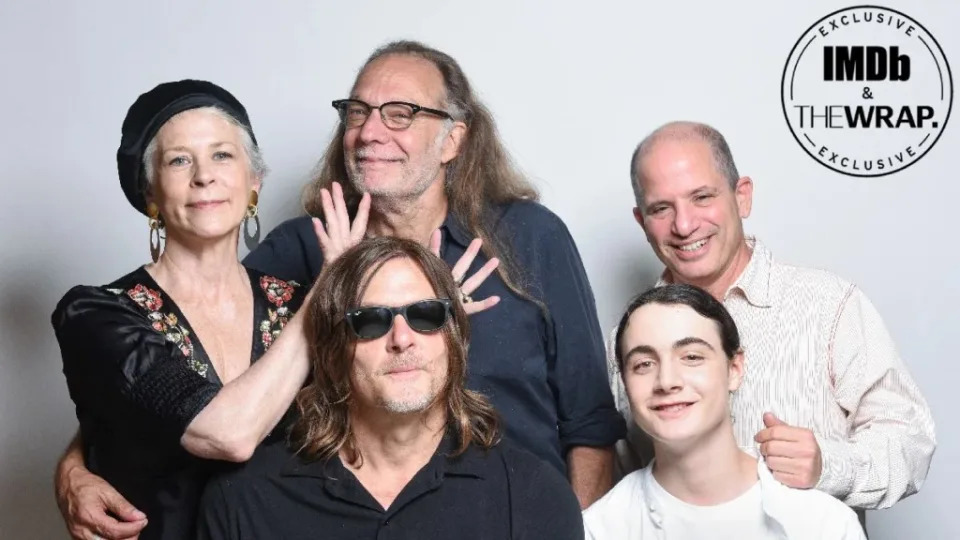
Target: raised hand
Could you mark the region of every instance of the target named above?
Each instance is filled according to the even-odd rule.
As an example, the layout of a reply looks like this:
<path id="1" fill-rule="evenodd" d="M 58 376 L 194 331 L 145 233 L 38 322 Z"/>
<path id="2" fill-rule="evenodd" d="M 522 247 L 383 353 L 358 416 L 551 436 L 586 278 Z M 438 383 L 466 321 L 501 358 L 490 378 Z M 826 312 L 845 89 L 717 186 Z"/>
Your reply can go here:
<path id="1" fill-rule="evenodd" d="M 460 285 L 461 299 L 465 312 L 469 315 L 483 311 L 496 305 L 500 299 L 497 295 L 480 300 L 474 300 L 469 296 L 496 270 L 500 261 L 496 258 L 492 258 L 477 271 L 474 275 L 467 279 L 465 275 L 479 252 L 483 241 L 479 238 L 475 238 L 470 244 L 461 258 L 457 261 L 452 269 L 452 273 L 455 280 Z M 431 236 L 429 249 L 436 255 L 440 257 L 441 232 L 438 228 Z"/>
<path id="2" fill-rule="evenodd" d="M 324 265 L 330 264 L 343 253 L 361 241 L 364 237 L 368 221 L 371 201 L 369 193 L 364 193 L 361 198 L 355 218 L 351 225 L 341 186 L 338 182 L 333 182 L 331 192 L 326 189 L 321 189 L 321 199 L 326 225 L 319 218 L 313 218 L 314 229 L 324 258 Z"/>

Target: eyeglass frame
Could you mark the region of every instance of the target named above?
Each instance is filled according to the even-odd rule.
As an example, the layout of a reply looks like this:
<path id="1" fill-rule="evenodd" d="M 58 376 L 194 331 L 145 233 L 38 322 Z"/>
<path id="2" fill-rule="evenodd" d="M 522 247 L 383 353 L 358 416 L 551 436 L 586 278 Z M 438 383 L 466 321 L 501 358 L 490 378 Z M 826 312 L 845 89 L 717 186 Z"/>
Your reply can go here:
<path id="1" fill-rule="evenodd" d="M 376 305 L 358 306 L 346 312 L 343 320 L 353 337 L 360 340 L 369 340 L 378 339 L 389 333 L 393 329 L 397 315 L 402 316 L 405 322 L 411 329 L 420 334 L 428 334 L 440 331 L 455 315 L 453 307 L 453 302 L 447 298 L 426 298 L 401 306 L 390 306 Z M 362 337 L 356 331 L 353 325 L 352 316 L 365 309 L 385 309 L 391 313 L 387 330 L 382 335 L 371 338 Z M 428 301 L 436 301 L 441 303 L 444 307 L 444 319 L 441 325 L 437 328 L 433 330 L 419 330 L 410 325 L 407 315 L 407 311 L 410 307 Z"/>
<path id="2" fill-rule="evenodd" d="M 346 109 L 341 110 L 342 105 L 350 103 L 357 103 L 362 105 L 369 110 L 363 123 L 359 124 L 354 127 L 360 127 L 366 123 L 374 109 L 378 110 L 382 121 L 388 129 L 398 131 L 407 129 L 412 123 L 418 113 L 425 112 L 449 120 L 455 120 L 453 116 L 449 112 L 422 106 L 417 104 L 403 101 L 390 101 L 382 103 L 378 106 L 371 105 L 361 100 L 352 98 L 333 100 L 332 106 L 337 110 L 340 117 L 340 121 L 346 126 L 348 125 L 345 119 Z M 390 105 L 402 105 L 412 108 L 410 124 L 401 128 L 394 128 L 387 125 L 387 120 L 383 112 L 382 107 Z"/>

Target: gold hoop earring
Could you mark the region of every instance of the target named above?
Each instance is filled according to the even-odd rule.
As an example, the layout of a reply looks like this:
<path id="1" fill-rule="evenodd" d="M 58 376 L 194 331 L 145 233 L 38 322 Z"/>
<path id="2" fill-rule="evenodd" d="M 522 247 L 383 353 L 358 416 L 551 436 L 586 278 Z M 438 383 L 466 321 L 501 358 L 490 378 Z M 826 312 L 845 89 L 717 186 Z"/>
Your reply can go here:
<path id="1" fill-rule="evenodd" d="M 258 191 L 252 190 L 243 226 L 244 230 L 244 240 L 247 247 L 250 251 L 254 250 L 259 244 L 261 229 L 258 214 Z M 250 233 L 249 225 L 252 218 L 256 228 L 254 233 Z"/>
<path id="2" fill-rule="evenodd" d="M 254 190 L 251 190 L 250 201 L 247 208 L 247 218 L 253 218 L 257 217 L 258 211 L 258 192 Z"/>
<path id="3" fill-rule="evenodd" d="M 150 252 L 153 263 L 157 262 L 161 253 L 161 236 L 160 231 L 165 227 L 159 215 L 159 209 L 156 204 L 151 202 L 147 206 L 150 247 Z"/>

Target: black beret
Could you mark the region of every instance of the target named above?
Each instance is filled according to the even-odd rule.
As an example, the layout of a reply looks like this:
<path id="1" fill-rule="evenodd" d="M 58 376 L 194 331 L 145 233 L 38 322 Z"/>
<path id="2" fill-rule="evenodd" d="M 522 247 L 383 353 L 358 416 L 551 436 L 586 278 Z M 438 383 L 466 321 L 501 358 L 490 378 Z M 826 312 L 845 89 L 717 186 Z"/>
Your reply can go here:
<path id="1" fill-rule="evenodd" d="M 257 144 L 249 118 L 243 105 L 228 91 L 210 82 L 199 80 L 182 80 L 163 83 L 140 96 L 129 109 L 122 126 L 121 142 L 117 152 L 117 162 L 120 183 L 129 202 L 140 212 L 146 215 L 145 189 L 147 181 L 142 161 L 144 150 L 166 121 L 180 112 L 196 108 L 214 106 L 224 111 L 245 127 L 255 145 Z"/>

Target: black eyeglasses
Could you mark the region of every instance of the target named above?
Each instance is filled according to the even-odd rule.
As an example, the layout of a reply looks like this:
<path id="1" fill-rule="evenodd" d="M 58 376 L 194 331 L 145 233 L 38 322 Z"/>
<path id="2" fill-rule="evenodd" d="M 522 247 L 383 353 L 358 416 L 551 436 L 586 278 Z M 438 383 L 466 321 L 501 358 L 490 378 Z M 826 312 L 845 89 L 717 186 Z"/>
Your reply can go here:
<path id="1" fill-rule="evenodd" d="M 386 102 L 377 107 L 372 106 L 362 101 L 354 99 L 340 99 L 332 102 L 333 107 L 338 110 L 342 122 L 349 128 L 362 126 L 367 120 L 373 109 L 378 109 L 383 122 L 389 129 L 400 130 L 408 128 L 412 122 L 416 114 L 423 112 L 449 119 L 454 119 L 448 112 L 420 106 L 412 103 L 397 101 Z"/>
<path id="2" fill-rule="evenodd" d="M 451 303 L 450 299 L 428 299 L 398 307 L 374 306 L 359 307 L 346 313 L 347 324 L 356 336 L 361 339 L 376 339 L 386 334 L 393 326 L 394 318 L 398 315 L 402 315 L 412 329 L 420 333 L 433 332 L 441 329 L 452 314 Z"/>

